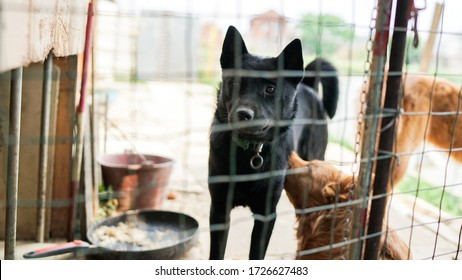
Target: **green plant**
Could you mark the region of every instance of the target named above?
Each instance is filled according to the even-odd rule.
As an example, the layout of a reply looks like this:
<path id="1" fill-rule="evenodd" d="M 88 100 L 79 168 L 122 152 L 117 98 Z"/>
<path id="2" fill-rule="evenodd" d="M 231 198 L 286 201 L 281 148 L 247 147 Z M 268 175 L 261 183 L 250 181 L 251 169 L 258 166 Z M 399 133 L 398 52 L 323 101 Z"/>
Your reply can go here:
<path id="1" fill-rule="evenodd" d="M 454 195 L 449 192 L 444 190 L 441 186 L 436 186 L 436 187 L 429 183 L 422 180 L 419 181 L 417 177 L 407 176 L 403 181 L 398 184 L 397 189 L 402 192 L 422 199 L 434 206 L 441 209 L 445 212 L 458 216 L 462 216 L 462 198 Z"/>
<path id="2" fill-rule="evenodd" d="M 117 211 L 118 204 L 118 200 L 115 198 L 115 194 L 113 190 L 112 186 L 107 187 L 107 188 L 103 185 L 99 185 L 98 188 L 99 207 L 98 211 L 97 218 L 105 218 L 110 216 Z"/>

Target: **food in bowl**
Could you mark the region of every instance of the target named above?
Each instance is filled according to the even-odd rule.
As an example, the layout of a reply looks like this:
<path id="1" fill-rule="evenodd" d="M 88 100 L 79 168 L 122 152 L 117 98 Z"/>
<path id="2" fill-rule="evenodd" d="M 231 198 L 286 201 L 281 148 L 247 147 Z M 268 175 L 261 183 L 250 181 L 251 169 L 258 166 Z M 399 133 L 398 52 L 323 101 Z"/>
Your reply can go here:
<path id="1" fill-rule="evenodd" d="M 116 226 L 102 226 L 96 229 L 94 233 L 99 246 L 111 249 L 112 250 L 153 250 L 173 245 L 178 239 L 176 232 L 169 228 L 160 226 L 153 229 L 145 229 L 137 227 L 136 224 L 127 223 L 123 222 L 119 222 Z"/>

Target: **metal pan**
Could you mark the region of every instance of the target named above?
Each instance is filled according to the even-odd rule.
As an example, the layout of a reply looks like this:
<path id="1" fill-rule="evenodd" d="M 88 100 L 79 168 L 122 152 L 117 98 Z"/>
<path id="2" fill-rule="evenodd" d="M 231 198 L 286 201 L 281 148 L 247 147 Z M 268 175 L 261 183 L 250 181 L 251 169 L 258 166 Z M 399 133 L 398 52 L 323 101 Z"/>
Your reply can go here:
<path id="1" fill-rule="evenodd" d="M 91 244 L 78 240 L 71 242 L 33 251 L 23 255 L 24 258 L 39 258 L 71 252 L 78 252 L 79 255 L 84 255 L 89 258 L 102 259 L 175 259 L 180 257 L 192 247 L 197 240 L 198 232 L 198 222 L 193 218 L 185 214 L 175 212 L 151 210 L 135 210 L 126 212 L 118 216 L 104 219 L 90 226 L 87 232 L 87 238 Z M 142 242 L 126 243 L 128 242 L 109 242 L 105 241 L 101 238 L 102 232 L 106 231 L 108 227 L 118 227 L 121 223 L 129 225 L 134 235 L 141 232 L 146 233 L 146 235 Z"/>

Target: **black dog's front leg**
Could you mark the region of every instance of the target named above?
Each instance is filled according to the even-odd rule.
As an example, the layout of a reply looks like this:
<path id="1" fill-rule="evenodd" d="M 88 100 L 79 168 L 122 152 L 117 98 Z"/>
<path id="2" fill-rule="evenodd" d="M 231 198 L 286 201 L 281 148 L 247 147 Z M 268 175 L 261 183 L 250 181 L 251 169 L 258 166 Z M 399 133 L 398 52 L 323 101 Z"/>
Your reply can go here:
<path id="1" fill-rule="evenodd" d="M 249 253 L 249 259 L 257 260 L 264 259 L 274 227 L 277 216 L 276 211 L 276 207 L 280 198 L 281 193 L 283 186 L 283 177 L 272 178 L 272 183 L 264 182 L 260 183 L 269 187 L 259 196 L 266 199 L 256 202 L 250 206 L 251 210 L 254 214 L 254 226 L 252 231 L 250 252 Z"/>
<path id="2" fill-rule="evenodd" d="M 230 224 L 230 209 L 224 205 L 217 204 L 212 202 L 209 221 L 210 221 L 210 251 L 209 260 L 223 260 L 225 252 L 228 236 Z"/>
<path id="3" fill-rule="evenodd" d="M 254 260 L 259 260 L 264 259 L 266 252 L 272 233 L 275 224 L 276 218 L 276 213 L 274 208 L 273 213 L 267 216 L 259 215 L 256 216 L 254 222 L 254 226 L 252 231 L 250 252 L 249 255 L 249 259 Z"/>

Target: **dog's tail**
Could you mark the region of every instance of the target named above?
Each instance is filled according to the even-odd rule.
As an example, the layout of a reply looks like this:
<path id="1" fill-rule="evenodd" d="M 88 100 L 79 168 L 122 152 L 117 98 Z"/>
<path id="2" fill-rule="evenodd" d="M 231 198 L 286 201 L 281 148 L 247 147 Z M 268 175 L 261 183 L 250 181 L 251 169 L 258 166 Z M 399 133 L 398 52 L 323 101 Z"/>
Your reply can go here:
<path id="1" fill-rule="evenodd" d="M 305 76 L 301 82 L 317 91 L 318 91 L 318 83 L 321 82 L 323 89 L 323 93 L 322 102 L 328 116 L 332 119 L 336 112 L 338 100 L 339 92 L 339 82 L 336 68 L 330 63 L 326 60 L 322 58 L 317 58 L 306 66 L 305 71 Z"/>

